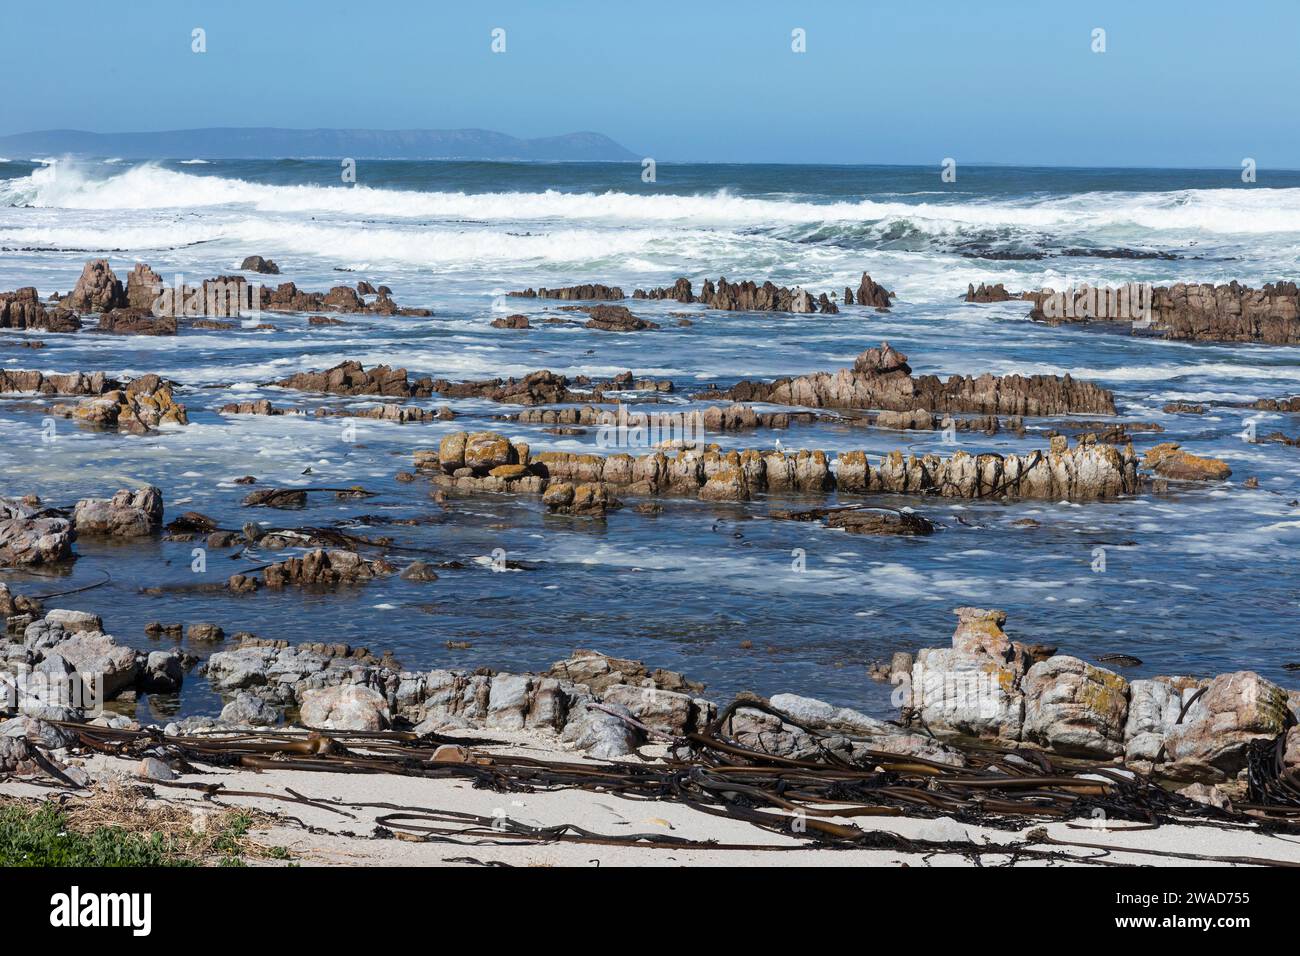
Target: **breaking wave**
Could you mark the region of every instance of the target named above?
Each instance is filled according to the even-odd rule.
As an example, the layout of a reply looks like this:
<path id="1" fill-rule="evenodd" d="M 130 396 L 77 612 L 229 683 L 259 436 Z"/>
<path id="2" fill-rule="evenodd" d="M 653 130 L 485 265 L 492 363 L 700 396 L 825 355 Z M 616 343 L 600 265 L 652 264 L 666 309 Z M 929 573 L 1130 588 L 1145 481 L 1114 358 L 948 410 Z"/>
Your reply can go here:
<path id="1" fill-rule="evenodd" d="M 195 175 L 147 163 L 105 176 L 101 166 L 97 175 L 67 160 L 46 165 L 27 176 L 0 181 L 0 204 L 56 209 L 113 210 L 186 210 L 227 206 L 267 213 L 295 213 L 419 220 L 616 222 L 620 224 L 655 223 L 788 230 L 791 238 L 812 242 L 833 242 L 863 233 L 879 241 L 905 243 L 922 236 L 955 237 L 1021 231 L 1078 234 L 1129 230 L 1192 234 L 1300 234 L 1300 188 L 1198 189 L 1163 192 L 1091 192 L 1060 197 L 941 202 L 861 201 L 814 201 L 741 196 L 723 189 L 694 195 L 638 194 L 616 191 L 569 193 L 552 190 L 473 193 L 384 189 L 363 186 L 271 185 L 235 178 Z"/>

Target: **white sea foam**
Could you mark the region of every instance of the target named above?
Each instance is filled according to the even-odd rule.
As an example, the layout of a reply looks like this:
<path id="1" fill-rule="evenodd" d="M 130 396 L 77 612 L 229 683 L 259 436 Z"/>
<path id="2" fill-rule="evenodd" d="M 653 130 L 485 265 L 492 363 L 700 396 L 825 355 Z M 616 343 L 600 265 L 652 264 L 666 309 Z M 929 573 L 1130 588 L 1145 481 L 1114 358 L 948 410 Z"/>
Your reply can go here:
<path id="1" fill-rule="evenodd" d="M 246 205 L 260 212 L 333 213 L 404 218 L 504 221 L 537 220 L 573 220 L 633 222 L 686 222 L 744 226 L 813 223 L 908 222 L 927 233 L 941 234 L 973 227 L 1011 227 L 1074 233 L 1104 228 L 1137 227 L 1146 230 L 1235 234 L 1300 233 L 1300 188 L 1212 189 L 1133 193 L 1097 192 L 1056 198 L 928 203 L 862 201 L 825 203 L 740 197 L 724 190 L 690 196 L 623 192 L 505 192 L 477 194 L 380 189 L 365 186 L 269 185 L 239 179 L 191 175 L 147 163 L 104 178 L 89 175 L 84 167 L 61 161 L 57 177 L 34 174 L 0 183 L 0 203 L 76 209 L 193 209 L 207 206 Z"/>

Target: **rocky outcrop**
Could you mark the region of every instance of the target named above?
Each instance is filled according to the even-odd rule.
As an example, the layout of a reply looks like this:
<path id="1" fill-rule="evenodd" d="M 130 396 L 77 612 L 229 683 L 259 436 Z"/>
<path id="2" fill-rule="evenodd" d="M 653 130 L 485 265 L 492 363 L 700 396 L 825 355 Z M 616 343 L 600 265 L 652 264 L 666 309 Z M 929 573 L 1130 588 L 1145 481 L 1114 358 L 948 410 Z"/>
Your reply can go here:
<path id="1" fill-rule="evenodd" d="M 728 486 L 737 489 L 733 500 L 745 500 L 754 492 L 824 493 L 836 487 L 841 493 L 874 494 L 882 493 L 927 494 L 953 498 L 1007 497 L 1046 500 L 1089 501 L 1136 493 L 1139 485 L 1136 454 L 1130 445 L 1123 448 L 1082 440 L 1072 448 L 1064 438 L 1057 438 L 1048 452 L 1035 451 L 1022 455 L 970 454 L 960 450 L 951 456 L 887 454 L 873 464 L 862 451 L 841 452 L 832 471 L 831 460 L 824 451 L 714 451 L 682 450 L 671 456 L 658 452 L 635 457 L 624 454 L 602 456 L 556 452 L 543 452 L 533 457 L 533 473 L 551 480 L 605 483 L 638 495 L 695 495 L 720 472 Z"/>
<path id="2" fill-rule="evenodd" d="M 1153 298 L 1152 324 L 1169 338 L 1178 340 L 1256 342 L 1271 344 L 1300 344 L 1300 291 L 1295 282 L 1270 283 L 1256 290 L 1233 281 L 1226 284 L 1176 284 L 1170 287 L 1156 287 Z"/>
<path id="3" fill-rule="evenodd" d="M 636 316 L 624 306 L 595 306 L 589 312 L 590 318 L 585 328 L 616 332 L 628 332 L 659 328 L 658 324 Z"/>
<path id="4" fill-rule="evenodd" d="M 699 423 L 704 432 L 732 432 L 763 428 L 784 429 L 796 424 L 812 424 L 819 416 L 810 412 L 772 412 L 758 411 L 748 405 L 734 404 L 727 406 L 711 406 L 699 412 Z M 620 421 L 617 411 L 590 405 L 557 409 L 531 409 L 519 412 L 513 419 L 521 423 L 553 425 L 576 425 L 593 427 L 617 425 Z M 684 422 L 696 412 L 641 412 L 628 410 L 623 420 L 628 427 L 641 427 L 659 434 L 669 434 L 682 431 Z"/>
<path id="5" fill-rule="evenodd" d="M 1020 683 L 1026 701 L 1021 738 L 1067 754 L 1076 753 L 1087 756 L 1104 754 L 1117 755 L 1124 752 L 1124 735 L 1129 701 L 1127 681 L 1118 675 L 1073 657 L 1058 655 L 1031 666 Z"/>
<path id="6" fill-rule="evenodd" d="M 950 647 L 918 651 L 910 680 L 905 683 L 904 717 L 943 738 L 979 737 L 1007 746 L 1030 745 L 1066 755 L 1102 759 L 1121 757 L 1132 768 L 1175 779 L 1217 782 L 1233 779 L 1245 769 L 1248 743 L 1277 739 L 1294 721 L 1285 691 L 1250 671 L 1220 675 L 1212 680 L 1166 677 L 1129 682 L 1117 674 L 1074 657 L 1047 652 L 1011 639 L 1003 630 L 1005 612 L 973 608 L 957 608 L 959 623 Z"/>
<path id="7" fill-rule="evenodd" d="M 1118 289 L 1088 289 L 1076 294 L 1067 293 L 1067 320 L 1113 320 L 1148 334 L 1156 333 L 1170 339 L 1187 341 L 1252 342 L 1267 344 L 1292 345 L 1300 343 L 1300 290 L 1295 282 L 1268 283 L 1258 289 L 1243 285 L 1235 280 L 1224 285 L 1182 283 L 1150 289 L 1150 309 L 1137 316 L 1131 309 L 1080 307 L 1080 296 L 1096 296 L 1097 301 L 1118 302 Z M 1024 297 L 1034 303 L 1030 315 L 1034 320 L 1061 321 L 1061 316 L 1050 317 L 1045 314 L 1044 305 L 1050 295 L 1060 296 L 1049 289 L 1039 293 L 1027 293 Z"/>
<path id="8" fill-rule="evenodd" d="M 445 436 L 441 441 L 437 452 L 422 451 L 415 454 L 415 468 L 444 486 L 479 491 L 506 491 L 539 494 L 546 489 L 546 480 L 532 465 L 529 445 L 522 443 L 513 443 L 499 433 L 486 431 L 470 433 L 461 431 Z"/>
<path id="9" fill-rule="evenodd" d="M 50 719 L 76 719 L 83 709 L 88 710 L 133 689 L 148 693 L 173 693 L 181 687 L 189 660 L 178 650 L 140 652 L 118 644 L 112 636 L 104 632 L 99 617 L 85 612 L 55 609 L 24 627 L 21 643 L 4 645 L 0 653 L 0 671 L 8 674 L 19 690 L 18 711 Z"/>
<path id="10" fill-rule="evenodd" d="M 377 420 L 399 423 L 425 422 L 455 419 L 454 412 L 447 406 L 433 409 L 390 403 L 360 408 L 340 408 L 318 407 L 311 414 L 316 418 L 343 417 Z M 306 415 L 302 410 L 277 408 L 268 399 L 229 403 L 218 409 L 221 415 L 261 415 L 265 416 Z"/>
<path id="11" fill-rule="evenodd" d="M 490 323 L 491 327 L 501 329 L 507 329 L 522 330 L 532 328 L 527 315 L 517 314 L 509 316 L 495 319 Z"/>
<path id="12" fill-rule="evenodd" d="M 9 394 L 15 393 L 54 396 L 96 396 L 122 387 L 120 382 L 109 378 L 102 372 L 88 373 L 77 372 L 58 374 L 47 374 L 34 370 L 0 369 L 0 393 Z"/>
<path id="13" fill-rule="evenodd" d="M 1203 480 L 1210 481 L 1225 480 L 1232 475 L 1230 466 L 1221 460 L 1193 455 L 1180 449 L 1179 444 L 1172 442 L 1166 442 L 1157 445 L 1147 451 L 1143 460 L 1143 466 L 1151 470 L 1160 477 L 1181 480 Z"/>
<path id="14" fill-rule="evenodd" d="M 944 381 L 936 376 L 914 376 L 905 356 L 884 343 L 859 355 L 853 367 L 767 383 L 744 381 L 724 392 L 707 397 L 719 397 L 741 402 L 761 402 L 819 408 L 874 409 L 907 412 L 922 408 L 933 413 L 944 412 L 1023 416 L 1041 416 L 1067 414 L 1116 414 L 1113 393 L 1091 383 L 1074 380 L 1071 376 L 953 376 Z"/>
<path id="15" fill-rule="evenodd" d="M 81 328 L 81 321 L 71 310 L 60 308 L 51 311 L 46 309 L 34 287 L 24 287 L 11 292 L 0 292 L 0 328 L 20 330 L 35 330 L 51 332 L 75 332 Z"/>
<path id="16" fill-rule="evenodd" d="M 1276 398 L 1262 398 L 1250 403 L 1247 407 L 1258 410 L 1291 413 L 1300 412 L 1300 396 L 1292 396 Z"/>
<path id="17" fill-rule="evenodd" d="M 351 551 L 317 549 L 299 557 L 295 556 L 266 567 L 262 573 L 267 588 L 296 587 L 314 589 L 331 589 L 344 585 L 362 584 L 374 578 L 394 573 L 396 568 L 381 559 L 369 560 Z"/>
<path id="18" fill-rule="evenodd" d="M 674 286 L 655 288 L 648 290 L 636 289 L 633 294 L 633 299 L 658 300 L 669 300 L 684 304 L 688 304 L 696 301 L 690 280 L 684 277 L 680 277 L 675 281 Z"/>
<path id="19" fill-rule="evenodd" d="M 74 405 L 56 404 L 51 410 L 53 414 L 97 427 L 135 434 L 144 434 L 163 425 L 188 425 L 187 409 L 173 399 L 173 384 L 152 373 L 132 380 L 124 387 L 114 389 L 84 400 Z"/>
<path id="20" fill-rule="evenodd" d="M 608 511 L 621 507 L 621 502 L 601 483 L 583 483 L 575 486 L 566 482 L 552 482 L 547 487 L 543 497 L 543 503 L 549 513 L 571 515 L 585 517 L 604 517 Z"/>
<path id="21" fill-rule="evenodd" d="M 128 306 L 125 290 L 106 259 L 96 259 L 87 262 L 72 292 L 61 300 L 60 307 L 76 312 L 102 313 L 114 309 Z"/>
<path id="22" fill-rule="evenodd" d="M 24 567 L 45 565 L 69 560 L 72 556 L 71 544 L 76 535 L 72 524 L 62 513 L 42 507 L 39 500 L 33 496 L 25 499 L 0 498 L 0 567 Z"/>
<path id="23" fill-rule="evenodd" d="M 357 361 L 345 361 L 325 371 L 302 372 L 267 384 L 301 391 L 320 392 L 343 395 L 376 395 L 396 397 L 427 397 L 433 394 L 433 381 L 426 377 L 413 382 L 408 381 L 407 369 L 393 369 L 386 365 L 378 365 L 368 371 Z"/>
<path id="24" fill-rule="evenodd" d="M 968 283 L 968 289 L 964 301 L 978 303 L 1002 302 L 1017 298 L 1007 291 L 1002 283 L 986 285 L 982 281 L 978 287 Z"/>
<path id="25" fill-rule="evenodd" d="M 792 289 L 766 281 L 760 285 L 748 280 L 736 283 L 720 278 L 715 286 L 710 280 L 705 280 L 699 300 L 709 308 L 726 311 L 756 311 L 793 313 L 838 312 L 838 307 L 824 294 L 815 299 L 810 292 L 797 287 Z"/>
<path id="26" fill-rule="evenodd" d="M 164 287 L 163 277 L 146 264 L 138 262 L 128 275 L 126 286 L 126 308 L 146 313 L 151 312 Z"/>
<path id="27" fill-rule="evenodd" d="M 370 314 L 390 316 L 425 317 L 432 315 L 432 311 L 424 308 L 398 307 L 383 287 L 375 298 L 368 302 L 355 290 L 347 286 L 334 286 L 327 293 L 301 291 L 294 282 L 284 282 L 272 290 L 261 289 L 257 304 L 263 310 L 281 312 L 316 312 L 329 311 L 356 314 Z"/>
<path id="28" fill-rule="evenodd" d="M 1073 448 L 1059 435 L 1049 451 L 1006 456 L 957 452 L 951 456 L 887 454 L 874 465 L 862 451 L 843 452 L 834 461 L 823 451 L 729 451 L 686 449 L 671 453 L 595 455 L 551 451 L 532 456 L 526 445 L 513 445 L 498 433 L 454 433 L 444 438 L 438 453 L 423 450 L 415 454 L 415 467 L 441 485 L 471 491 L 509 491 L 542 495 L 552 483 L 601 484 L 633 495 L 702 497 L 706 500 L 748 501 L 755 493 L 827 493 L 833 489 L 854 494 L 893 493 L 974 499 L 986 497 L 1089 501 L 1135 493 L 1139 487 L 1137 457 L 1130 444 L 1121 449 L 1082 438 Z M 494 449 L 494 466 L 466 462 L 465 445 L 472 440 Z M 863 517 L 844 522 L 868 522 Z"/>
<path id="29" fill-rule="evenodd" d="M 94 331 L 108 334 L 161 336 L 178 334 L 178 319 L 171 315 L 156 315 L 148 309 L 130 308 L 118 308 L 103 312 Z"/>
<path id="30" fill-rule="evenodd" d="M 280 274 L 280 270 L 278 266 L 274 261 L 266 259 L 259 255 L 250 255 L 243 260 L 240 267 L 241 271 L 251 271 L 259 274 L 276 275 Z"/>
<path id="31" fill-rule="evenodd" d="M 387 699 L 384 694 L 367 686 L 351 684 L 304 690 L 299 698 L 300 720 L 306 727 L 331 730 L 378 731 L 388 728 L 391 720 Z"/>
<path id="32" fill-rule="evenodd" d="M 158 487 L 148 486 L 139 490 L 121 489 L 111 499 L 91 498 L 79 500 L 74 508 L 73 525 L 78 535 L 101 535 L 117 537 L 140 537 L 154 534 L 161 528 L 164 509 L 162 494 Z"/>
<path id="33" fill-rule="evenodd" d="M 558 740 L 598 758 L 625 757 L 646 739 L 630 720 L 663 734 L 682 735 L 699 729 L 716 715 L 714 705 L 696 696 L 702 688 L 674 672 L 649 669 L 639 662 L 617 659 L 589 651 L 576 651 L 571 660 L 558 662 L 545 674 L 493 674 L 488 670 L 407 672 L 389 658 L 380 659 L 345 645 L 288 645 L 283 642 L 248 641 L 233 649 L 212 654 L 204 671 L 216 691 L 241 702 L 240 713 L 255 710 L 261 723 L 272 722 L 266 708 L 298 708 L 303 723 L 329 730 L 372 730 L 401 721 L 421 732 L 466 729 L 530 730 L 558 736 Z"/>
<path id="34" fill-rule="evenodd" d="M 569 301 L 616 301 L 626 298 L 620 287 L 610 287 L 598 284 L 583 284 L 575 286 L 551 289 L 543 287 L 537 289 L 529 288 L 525 290 L 511 292 L 507 295 L 515 297 L 553 299 Z"/>
<path id="35" fill-rule="evenodd" d="M 518 379 L 514 378 L 457 383 L 444 380 L 433 381 L 432 388 L 437 394 L 450 398 L 483 398 L 503 403 L 529 405 L 552 404 L 570 400 L 569 379 L 546 370 L 539 370 Z"/>
<path id="36" fill-rule="evenodd" d="M 409 397 L 426 397 L 433 393 L 448 398 L 482 398 L 506 404 L 533 405 L 555 404 L 577 399 L 603 401 L 609 392 L 632 390 L 666 392 L 674 390 L 672 381 L 638 378 L 629 370 L 610 379 L 597 381 L 584 376 L 570 377 L 539 369 L 520 378 L 496 378 L 487 380 L 455 382 L 443 379 L 433 380 L 421 379 L 407 386 Z M 357 363 L 344 363 L 326 373 L 304 373 L 275 384 L 290 387 L 322 384 L 325 377 L 335 374 L 345 366 L 352 371 L 351 378 L 359 380 L 367 374 Z M 373 372 L 388 371 L 385 366 L 379 366 Z M 328 389 L 317 387 L 311 390 L 334 390 L 334 384 Z M 398 370 L 391 375 L 405 375 L 404 370 Z M 400 385 L 393 390 L 400 393 Z M 373 390 L 374 385 L 363 386 Z M 351 390 L 342 394 L 355 394 Z"/>
<path id="37" fill-rule="evenodd" d="M 1250 741 L 1278 737 L 1294 719 L 1288 712 L 1288 699 L 1285 691 L 1250 670 L 1216 676 L 1188 708 L 1182 722 L 1169 727 L 1164 740 L 1172 774 L 1193 779 L 1224 779 L 1232 777 L 1245 765 L 1245 749 Z"/>
<path id="38" fill-rule="evenodd" d="M 889 310 L 895 294 L 889 291 L 879 284 L 873 281 L 869 275 L 864 271 L 855 299 L 856 303 L 860 306 L 870 306 L 882 311 Z"/>
<path id="39" fill-rule="evenodd" d="M 458 382 L 425 377 L 409 382 L 406 369 L 394 369 L 382 364 L 367 371 L 359 362 L 347 361 L 325 371 L 303 372 L 265 384 L 290 389 L 346 395 L 378 395 L 400 398 L 426 398 L 436 394 L 451 398 L 485 398 L 502 403 L 526 405 L 553 404 L 571 400 L 570 387 L 591 389 L 581 397 L 600 399 L 607 390 L 641 389 L 671 391 L 672 382 L 635 379 L 630 371 L 605 382 L 595 382 L 581 377 L 573 380 L 546 370 L 540 370 L 519 378 Z"/>

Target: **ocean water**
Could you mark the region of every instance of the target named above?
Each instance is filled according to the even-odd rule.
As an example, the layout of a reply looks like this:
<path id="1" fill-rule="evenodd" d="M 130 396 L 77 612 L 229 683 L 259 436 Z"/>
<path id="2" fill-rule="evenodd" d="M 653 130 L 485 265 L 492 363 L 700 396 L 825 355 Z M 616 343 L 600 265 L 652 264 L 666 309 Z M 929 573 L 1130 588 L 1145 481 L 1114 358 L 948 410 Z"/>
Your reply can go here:
<path id="1" fill-rule="evenodd" d="M 0 287 L 69 292 L 88 257 L 108 257 L 120 277 L 142 260 L 171 281 L 230 273 L 250 253 L 275 259 L 285 279 L 311 290 L 363 280 L 391 286 L 398 304 L 433 308 L 432 318 L 348 317 L 346 326 L 309 327 L 304 316 L 268 315 L 276 330 L 189 332 L 166 338 L 39 334 L 44 350 L 0 346 L 6 367 L 162 374 L 178 381 L 193 424 L 143 437 L 83 431 L 60 419 L 54 441 L 41 440 L 49 403 L 18 395 L 0 399 L 0 457 L 6 494 L 36 493 L 58 505 L 146 480 L 164 489 L 169 514 L 200 510 L 232 529 L 251 519 L 277 526 L 346 524 L 361 533 L 391 535 L 403 556 L 465 563 L 424 585 L 392 578 L 335 594 L 267 593 L 237 597 L 194 589 L 279 555 L 208 551 L 206 572 L 191 571 L 191 543 L 79 541 L 75 566 L 58 576 L 5 572 L 3 580 L 36 594 L 99 585 L 46 603 L 98 611 L 118 640 L 147 648 L 147 621 L 211 622 L 273 638 L 342 640 L 393 651 L 407 667 L 542 668 L 583 646 L 686 671 L 720 700 L 740 690 L 797 692 L 885 714 L 890 688 L 868 681 L 866 665 L 895 651 L 946 644 L 959 604 L 1006 608 L 1012 634 L 1087 658 L 1118 651 L 1143 659 L 1127 677 L 1251 668 L 1288 686 L 1297 648 L 1300 518 L 1297 448 L 1244 441 L 1243 430 L 1300 432 L 1295 417 L 1217 406 L 1204 416 L 1165 415 L 1171 400 L 1227 403 L 1300 393 L 1300 348 L 1180 343 L 1029 322 L 1025 303 L 963 304 L 967 283 L 1004 282 L 1010 289 L 1185 280 L 1263 282 L 1295 277 L 1300 241 L 1300 173 L 1271 173 L 1249 186 L 1233 171 L 959 168 L 956 183 L 942 183 L 937 168 L 665 165 L 645 184 L 638 164 L 528 164 L 360 161 L 354 186 L 329 161 L 77 161 L 47 157 L 0 161 Z M 701 386 L 838 368 L 884 340 L 907 354 L 916 373 L 1069 373 L 1115 390 L 1121 420 L 1161 423 L 1164 439 L 1230 462 L 1232 480 L 1091 505 L 881 498 L 879 504 L 912 506 L 940 525 L 926 540 L 859 537 L 765 517 L 772 500 L 737 506 L 675 500 L 654 518 L 625 508 L 601 524 L 544 516 L 536 498 L 484 495 L 433 504 L 425 480 L 400 485 L 392 476 L 452 429 L 496 428 L 539 449 L 593 450 L 595 434 L 562 437 L 495 417 L 518 409 L 477 400 L 451 400 L 457 421 L 403 425 L 347 419 L 220 417 L 224 402 L 264 397 L 295 408 L 374 403 L 267 388 L 269 380 L 351 359 L 454 380 L 516 375 L 539 369 L 604 377 L 624 370 L 676 381 L 675 407 Z M 598 281 L 631 289 L 722 276 L 840 292 L 866 272 L 899 295 L 889 315 L 849 307 L 833 317 L 718 313 L 670 302 L 627 303 L 662 329 L 621 335 L 552 324 L 523 332 L 490 328 L 492 318 L 519 311 L 541 318 L 558 303 L 502 298 L 508 290 Z M 827 424 L 708 437 L 727 447 L 944 451 L 938 433 L 899 433 Z M 317 493 L 303 512 L 241 508 L 243 474 L 282 486 L 364 485 L 378 496 L 348 503 Z M 178 697 L 142 701 L 157 715 L 213 710 L 218 701 L 196 675 Z M 963 449 L 1006 453 L 1046 445 L 1044 437 L 959 435 Z M 1172 254 L 1172 259 L 1123 259 L 1072 253 L 1124 249 Z M 489 559 L 498 548 L 528 569 L 495 573 Z M 377 524 L 374 518 L 428 518 L 418 527 Z M 679 328 L 667 313 L 685 311 L 695 324 Z M 980 254 L 1042 255 L 1034 259 L 979 259 Z M 1106 571 L 1092 570 L 1097 547 L 1106 549 Z"/>

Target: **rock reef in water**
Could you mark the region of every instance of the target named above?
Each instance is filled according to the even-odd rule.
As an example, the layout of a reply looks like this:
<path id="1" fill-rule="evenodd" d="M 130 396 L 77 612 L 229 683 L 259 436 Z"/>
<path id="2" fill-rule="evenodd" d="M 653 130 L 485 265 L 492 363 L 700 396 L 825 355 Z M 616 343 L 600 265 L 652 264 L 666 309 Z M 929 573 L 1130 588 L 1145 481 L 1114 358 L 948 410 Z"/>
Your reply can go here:
<path id="1" fill-rule="evenodd" d="M 81 322 L 74 312 L 59 307 L 52 311 L 46 309 L 34 287 L 23 287 L 11 292 L 0 292 L 0 329 L 35 330 L 51 332 L 75 332 L 81 328 Z"/>
<path id="2" fill-rule="evenodd" d="M 0 394 L 33 394 L 51 396 L 98 396 L 122 387 L 121 383 L 108 377 L 103 372 L 89 373 L 77 372 L 48 374 L 34 370 L 0 369 Z"/>
<path id="3" fill-rule="evenodd" d="M 445 437 L 438 452 L 422 451 L 415 454 L 415 467 L 445 486 L 472 491 L 508 491 L 541 494 L 550 482 L 605 484 L 634 495 L 699 497 L 709 500 L 747 501 L 756 493 L 827 493 L 833 490 L 864 494 L 893 493 L 962 498 L 996 497 L 1082 501 L 1102 499 L 1135 493 L 1139 488 L 1138 461 L 1131 445 L 1120 448 L 1084 439 L 1071 448 L 1063 437 L 1054 439 L 1050 451 L 1006 456 L 958 452 L 947 458 L 937 455 L 907 456 L 895 451 L 870 464 L 864 451 L 841 452 L 834 465 L 825 451 L 703 451 L 688 448 L 672 454 L 658 451 L 636 456 L 545 452 L 532 456 L 526 445 L 513 445 L 498 433 L 458 433 Z M 464 449 L 470 445 L 496 448 L 492 464 L 467 462 Z"/>
<path id="4" fill-rule="evenodd" d="M 1167 442 L 1157 445 L 1146 452 L 1142 463 L 1159 477 L 1181 480 L 1226 480 L 1232 473 L 1230 466 L 1221 460 L 1194 455 L 1182 450 L 1177 443 Z"/>
<path id="5" fill-rule="evenodd" d="M 96 393 L 75 405 L 57 404 L 51 409 L 53 414 L 99 428 L 112 429 L 127 433 L 144 434 L 164 424 L 188 425 L 187 409 L 173 399 L 174 384 L 152 374 L 133 378 L 127 385 Z"/>
<path id="6" fill-rule="evenodd" d="M 1053 290 L 1025 293 L 1024 298 L 1034 303 L 1029 316 L 1038 321 L 1089 321 L 1131 323 L 1134 330 L 1140 329 L 1172 340 L 1214 342 L 1250 342 L 1281 345 L 1300 344 L 1300 289 L 1295 282 L 1268 283 L 1257 289 L 1234 281 L 1224 285 L 1180 283 L 1150 289 L 1149 308 L 1136 315 L 1133 305 L 1125 309 L 1115 307 L 1121 300 L 1120 289 L 1082 287 L 1073 291 L 1067 318 L 1048 316 L 1044 307 Z"/>
<path id="7" fill-rule="evenodd" d="M 644 427 L 660 433 L 667 433 L 674 429 L 680 430 L 683 416 L 699 415 L 699 422 L 706 431 L 722 432 L 741 431 L 762 428 L 784 429 L 794 424 L 812 424 L 818 416 L 810 412 L 760 412 L 747 405 L 734 404 L 729 406 L 711 406 L 698 411 L 676 412 L 639 411 L 633 406 L 625 406 L 625 422 L 628 427 Z M 528 424 L 597 426 L 618 423 L 619 419 L 616 411 L 591 405 L 556 409 L 528 409 L 517 414 L 513 420 Z"/>
<path id="8" fill-rule="evenodd" d="M 288 587 L 311 588 L 334 588 L 342 585 L 363 583 L 377 577 L 391 575 L 396 569 L 384 560 L 368 560 L 351 551 L 317 549 L 300 556 L 295 556 L 264 568 L 263 575 L 266 586 L 273 589 Z"/>
<path id="9" fill-rule="evenodd" d="M 1022 416 L 1039 416 L 1082 413 L 1112 415 L 1116 413 L 1113 393 L 1094 384 L 1075 380 L 1070 376 L 951 376 L 945 381 L 934 375 L 914 376 L 905 356 L 885 343 L 859 354 L 853 367 L 770 382 L 743 381 L 716 396 L 739 402 L 759 402 L 819 408 L 870 409 L 906 412 L 922 409 L 931 413 L 946 412 Z"/>
<path id="10" fill-rule="evenodd" d="M 964 301 L 978 303 L 984 303 L 1008 301 L 1019 296 L 1014 296 L 1005 289 L 1003 283 L 991 284 L 987 285 L 981 282 L 978 287 L 968 283 L 968 289 Z"/>
<path id="11" fill-rule="evenodd" d="M 552 299 L 567 301 L 617 301 L 625 298 L 623 290 L 618 287 L 611 287 L 598 284 L 581 284 L 573 286 L 551 289 L 544 287 L 536 289 L 530 288 L 520 291 L 513 291 L 507 294 L 512 297 Z"/>
<path id="12" fill-rule="evenodd" d="M 658 324 L 639 317 L 623 306 L 596 306 L 589 310 L 590 320 L 585 324 L 585 328 L 617 332 L 628 332 L 659 328 Z"/>
<path id="13" fill-rule="evenodd" d="M 814 294 L 799 287 L 779 286 L 769 280 L 759 283 L 749 280 L 731 283 L 724 277 L 715 282 L 706 278 L 697 297 L 689 279 L 683 277 L 676 280 L 673 286 L 634 291 L 632 298 L 643 300 L 669 300 L 681 303 L 699 303 L 710 309 L 734 311 L 782 312 L 796 314 L 824 313 L 833 314 L 839 311 L 838 306 L 827 293 Z M 627 298 L 620 287 L 595 284 L 585 284 L 568 287 L 529 289 L 508 293 L 516 297 L 553 299 L 571 301 L 616 301 Z M 859 290 L 859 303 L 883 309 L 889 308 L 893 294 L 873 282 L 865 272 Z M 846 303 L 852 304 L 851 291 L 846 289 Z"/>
<path id="14" fill-rule="evenodd" d="M 251 271 L 260 274 L 267 274 L 276 275 L 280 274 L 280 269 L 276 263 L 259 255 L 250 255 L 243 260 L 240 267 L 241 271 Z"/>

